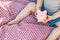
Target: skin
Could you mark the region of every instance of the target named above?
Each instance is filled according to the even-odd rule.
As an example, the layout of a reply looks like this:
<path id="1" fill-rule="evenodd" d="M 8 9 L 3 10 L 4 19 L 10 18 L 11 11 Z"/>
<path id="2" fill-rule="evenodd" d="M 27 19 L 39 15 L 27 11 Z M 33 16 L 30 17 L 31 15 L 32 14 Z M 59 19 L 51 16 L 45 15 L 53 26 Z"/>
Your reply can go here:
<path id="1" fill-rule="evenodd" d="M 32 12 L 36 13 L 36 10 L 41 10 L 42 4 L 43 4 L 43 0 L 37 0 L 37 2 L 36 6 L 34 2 L 28 3 L 28 5 L 19 13 L 15 19 L 7 23 L 8 24 L 12 24 L 17 23 L 26 17 Z M 56 40 L 60 35 L 60 22 L 57 22 L 55 25 L 57 26 L 51 33 L 46 40 Z M 44 19 L 45 23 L 47 23 L 49 21 L 57 18 L 60 17 L 59 13 L 60 15 L 60 10 L 58 11 L 53 15 L 51 16 L 48 15 L 48 17 L 45 21 Z M 35 16 L 36 16 L 36 15 L 35 14 Z M 58 16 L 57 17 L 57 15 L 58 15 Z"/>
<path id="2" fill-rule="evenodd" d="M 56 40 L 60 35 L 60 22 L 57 22 L 55 25 L 57 26 L 51 33 L 46 40 Z M 45 21 L 44 19 L 45 22 L 43 23 L 47 23 L 49 21 L 57 18 L 60 17 L 60 10 L 58 11 L 53 15 L 51 16 L 48 15 L 48 17 Z M 43 3 L 41 0 L 37 0 L 40 1 Z M 40 4 L 38 4 L 40 7 L 41 8 Z M 57 17 L 57 15 L 58 15 L 58 16 Z"/>
<path id="3" fill-rule="evenodd" d="M 23 19 L 28 16 L 31 12 L 35 12 L 33 13 L 37 12 L 35 11 L 41 9 L 42 5 L 42 0 L 37 0 L 37 4 L 35 6 L 35 2 L 32 2 L 28 3 L 26 7 L 19 13 L 15 19 L 7 23 L 8 24 L 13 24 L 18 23 Z M 39 3 L 40 3 L 40 4 L 39 5 Z"/>
<path id="4" fill-rule="evenodd" d="M 48 40 L 56 40 L 60 35 L 60 22 L 57 22 L 55 25 L 57 26 L 51 33 L 47 39 Z M 48 22 L 49 21 L 57 18 L 60 17 L 59 13 L 60 15 L 60 9 L 59 11 L 54 14 L 55 15 L 49 16 L 49 18 L 45 21 Z M 58 16 L 57 17 L 57 15 L 58 15 Z"/>

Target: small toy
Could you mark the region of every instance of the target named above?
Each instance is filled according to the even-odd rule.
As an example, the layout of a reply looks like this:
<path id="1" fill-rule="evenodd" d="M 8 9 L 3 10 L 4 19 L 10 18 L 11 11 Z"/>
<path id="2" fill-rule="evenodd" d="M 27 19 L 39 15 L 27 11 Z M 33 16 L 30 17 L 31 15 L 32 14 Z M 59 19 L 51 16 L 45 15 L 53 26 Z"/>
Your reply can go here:
<path id="1" fill-rule="evenodd" d="M 36 15 L 36 19 L 37 17 L 38 22 L 44 22 L 45 19 L 46 21 L 47 15 L 47 11 L 45 10 L 43 11 L 37 10 Z"/>

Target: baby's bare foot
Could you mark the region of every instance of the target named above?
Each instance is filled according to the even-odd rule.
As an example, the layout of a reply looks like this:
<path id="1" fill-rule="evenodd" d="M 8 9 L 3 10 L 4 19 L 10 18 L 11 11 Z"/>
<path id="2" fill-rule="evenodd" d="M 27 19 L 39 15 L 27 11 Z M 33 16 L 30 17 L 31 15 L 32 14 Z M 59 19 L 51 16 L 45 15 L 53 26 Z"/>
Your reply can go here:
<path id="1" fill-rule="evenodd" d="M 13 20 L 7 23 L 8 25 L 15 24 L 16 24 L 20 21 L 16 20 Z"/>

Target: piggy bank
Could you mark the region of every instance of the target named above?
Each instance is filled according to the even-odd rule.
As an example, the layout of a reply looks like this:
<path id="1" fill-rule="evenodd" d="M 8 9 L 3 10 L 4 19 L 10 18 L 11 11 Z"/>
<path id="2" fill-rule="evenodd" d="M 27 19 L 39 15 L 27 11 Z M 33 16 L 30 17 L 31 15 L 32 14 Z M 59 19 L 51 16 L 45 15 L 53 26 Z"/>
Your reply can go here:
<path id="1" fill-rule="evenodd" d="M 40 22 L 44 22 L 44 21 L 47 17 L 47 11 L 46 10 L 42 11 L 41 10 L 37 10 L 36 15 L 37 21 Z"/>

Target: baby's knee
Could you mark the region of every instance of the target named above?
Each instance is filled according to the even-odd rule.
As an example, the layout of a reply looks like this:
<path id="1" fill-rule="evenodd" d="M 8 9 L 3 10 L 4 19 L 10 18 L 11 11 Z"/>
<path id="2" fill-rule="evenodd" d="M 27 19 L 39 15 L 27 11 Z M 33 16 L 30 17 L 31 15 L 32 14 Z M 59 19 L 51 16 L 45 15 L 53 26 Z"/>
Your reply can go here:
<path id="1" fill-rule="evenodd" d="M 34 2 L 30 2 L 28 5 L 28 6 L 32 12 L 35 12 L 36 6 Z"/>
<path id="2" fill-rule="evenodd" d="M 30 2 L 29 4 L 28 2 L 28 7 L 33 8 L 36 6 L 34 2 Z"/>
<path id="3" fill-rule="evenodd" d="M 30 2 L 29 4 L 28 2 L 28 5 L 33 6 L 35 6 L 35 3 L 34 2 Z"/>

